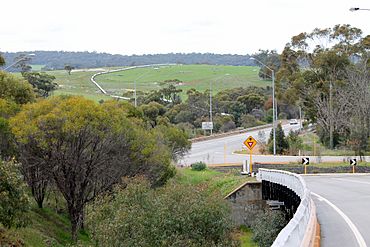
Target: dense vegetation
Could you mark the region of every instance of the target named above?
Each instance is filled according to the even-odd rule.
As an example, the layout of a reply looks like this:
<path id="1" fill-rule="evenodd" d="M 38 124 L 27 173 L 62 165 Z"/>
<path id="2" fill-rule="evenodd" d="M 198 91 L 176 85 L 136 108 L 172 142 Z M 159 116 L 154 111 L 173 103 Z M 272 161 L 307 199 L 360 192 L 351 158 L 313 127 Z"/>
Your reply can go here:
<path id="1" fill-rule="evenodd" d="M 210 193 L 205 186 L 194 186 L 179 184 L 174 182 L 153 191 L 145 180 L 136 179 L 130 182 L 126 187 L 116 188 L 113 195 L 99 198 L 91 206 L 88 221 L 89 228 L 98 246 L 136 246 L 140 247 L 183 246 L 237 246 L 237 242 L 232 240 L 230 234 L 233 229 L 227 204 L 217 192 Z"/>
<path id="2" fill-rule="evenodd" d="M 370 35 L 363 37 L 361 30 L 347 25 L 337 25 L 332 28 L 315 29 L 310 33 L 302 33 L 293 37 L 280 56 L 280 63 L 277 75 L 277 89 L 279 98 L 284 102 L 302 106 L 308 119 L 312 122 L 317 123 L 317 131 L 322 142 L 332 149 L 341 145 L 350 145 L 357 155 L 363 155 L 365 151 L 369 149 L 370 127 L 370 84 L 369 63 Z"/>

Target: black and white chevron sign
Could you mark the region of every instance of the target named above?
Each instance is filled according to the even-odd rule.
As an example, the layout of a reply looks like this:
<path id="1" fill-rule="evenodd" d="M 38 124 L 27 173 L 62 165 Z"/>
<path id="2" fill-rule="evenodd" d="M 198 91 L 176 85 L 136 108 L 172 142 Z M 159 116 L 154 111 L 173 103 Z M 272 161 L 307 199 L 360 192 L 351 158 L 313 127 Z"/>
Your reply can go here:
<path id="1" fill-rule="evenodd" d="M 309 158 L 308 157 L 304 157 L 303 159 L 302 157 L 302 164 L 305 165 L 309 165 Z"/>
<path id="2" fill-rule="evenodd" d="M 357 164 L 357 160 L 355 159 L 350 159 L 350 165 L 352 166 L 356 166 Z"/>

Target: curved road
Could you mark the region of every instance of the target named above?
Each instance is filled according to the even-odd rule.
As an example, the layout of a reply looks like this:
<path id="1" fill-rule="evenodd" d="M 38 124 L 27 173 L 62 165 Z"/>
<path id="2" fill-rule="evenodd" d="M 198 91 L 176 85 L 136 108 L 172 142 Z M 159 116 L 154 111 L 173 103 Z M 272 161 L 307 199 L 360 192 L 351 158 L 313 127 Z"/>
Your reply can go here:
<path id="1" fill-rule="evenodd" d="M 186 166 L 198 161 L 202 161 L 207 164 L 242 163 L 245 159 L 249 160 L 249 155 L 234 154 L 233 152 L 245 148 L 243 143 L 250 134 L 256 139 L 258 139 L 258 132 L 260 131 L 264 132 L 265 140 L 270 136 L 271 127 L 259 130 L 255 130 L 245 133 L 204 141 L 193 143 L 190 151 L 183 159 L 178 162 L 178 164 Z M 301 163 L 301 157 L 297 156 L 284 156 L 262 155 L 252 155 L 253 162 L 296 162 Z M 341 161 L 349 157 L 339 156 L 324 156 L 318 157 L 314 156 L 310 156 L 311 162 L 319 159 L 323 162 Z M 295 125 L 283 124 L 282 126 L 286 135 L 288 134 L 290 130 L 299 130 L 299 124 Z M 368 161 L 370 161 L 370 157 L 368 156 L 364 158 Z"/>
<path id="2" fill-rule="evenodd" d="M 308 187 L 311 191 L 317 208 L 317 214 L 318 220 L 321 226 L 321 243 L 323 247 L 354 247 L 359 246 L 361 247 L 370 246 L 370 215 L 369 211 L 370 207 L 370 175 L 360 174 L 356 175 L 350 174 L 331 174 L 333 175 L 303 176 L 306 182 Z"/>

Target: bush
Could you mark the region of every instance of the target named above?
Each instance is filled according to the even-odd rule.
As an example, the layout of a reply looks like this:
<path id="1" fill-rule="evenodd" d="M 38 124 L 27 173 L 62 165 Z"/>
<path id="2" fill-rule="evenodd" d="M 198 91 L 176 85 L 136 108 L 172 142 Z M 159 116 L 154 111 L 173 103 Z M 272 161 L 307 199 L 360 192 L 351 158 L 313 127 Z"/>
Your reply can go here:
<path id="1" fill-rule="evenodd" d="M 0 161 L 0 223 L 7 228 L 11 228 L 13 226 L 20 227 L 26 225 L 26 219 L 25 214 L 29 211 L 30 202 L 26 192 L 26 187 L 22 180 L 17 166 L 14 162 L 10 162 Z"/>
<path id="2" fill-rule="evenodd" d="M 299 150 L 302 150 L 303 146 L 303 141 L 299 136 L 298 132 L 296 132 L 290 131 L 290 132 L 287 138 L 289 145 L 289 154 L 292 155 L 299 155 Z"/>
<path id="3" fill-rule="evenodd" d="M 267 247 L 271 246 L 274 241 L 279 233 L 285 226 L 287 223 L 283 213 L 280 211 L 274 211 L 268 210 L 259 214 L 256 219 L 252 224 L 253 234 L 253 241 L 257 242 L 259 246 L 263 247 Z"/>
<path id="4" fill-rule="evenodd" d="M 206 169 L 206 164 L 203 162 L 198 162 L 191 164 L 191 169 L 197 171 L 201 171 Z"/>
<path id="5" fill-rule="evenodd" d="M 151 189 L 149 183 L 143 179 L 137 178 L 128 182 L 126 188 L 116 187 L 112 195 L 99 198 L 89 209 L 87 220 L 87 227 L 91 230 L 92 236 L 98 246 L 137 246 L 144 247 L 189 246 L 200 247 L 207 246 L 236 246 L 231 237 L 231 232 L 233 228 L 230 218 L 230 213 L 228 205 L 219 194 L 211 193 L 206 188 L 173 183 L 159 189 Z"/>
<path id="6" fill-rule="evenodd" d="M 243 114 L 241 117 L 241 118 L 240 122 L 242 127 L 247 128 L 248 128 L 252 127 L 257 126 L 257 120 L 253 115 L 247 114 Z"/>

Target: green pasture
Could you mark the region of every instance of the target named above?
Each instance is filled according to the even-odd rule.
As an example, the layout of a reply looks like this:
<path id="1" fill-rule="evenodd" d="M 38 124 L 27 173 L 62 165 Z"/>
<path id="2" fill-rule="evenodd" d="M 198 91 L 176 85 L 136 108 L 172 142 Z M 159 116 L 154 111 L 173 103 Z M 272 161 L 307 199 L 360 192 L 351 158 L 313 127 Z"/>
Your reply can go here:
<path id="1" fill-rule="evenodd" d="M 64 70 L 58 70 L 54 71 L 45 72 L 56 77 L 55 82 L 60 86 L 55 92 L 54 90 L 54 95 L 80 95 L 95 101 L 111 99 L 110 97 L 103 94 L 101 92 L 90 80 L 91 76 L 97 72 L 95 71 L 72 71 L 71 76 Z"/>
<path id="2" fill-rule="evenodd" d="M 137 90 L 145 92 L 152 90 L 157 90 L 170 84 L 165 80 L 172 80 L 176 79 L 182 82 L 174 85 L 182 90 L 181 96 L 185 99 L 187 90 L 194 88 L 202 92 L 209 89 L 211 82 L 213 94 L 226 89 L 240 87 L 257 86 L 262 87 L 271 86 L 271 82 L 259 79 L 258 74 L 259 68 L 250 66 L 232 66 L 210 65 L 175 65 L 169 66 L 141 68 L 111 73 L 97 76 L 95 79 L 109 94 L 120 95 L 124 93 L 130 95 L 134 88 L 134 80 L 137 84 Z M 65 70 L 45 71 L 47 73 L 56 77 L 55 82 L 60 86 L 53 95 L 80 95 L 96 101 L 111 99 L 111 97 L 103 95 L 100 91 L 90 80 L 91 76 L 101 70 L 87 69 L 85 70 L 73 70 L 70 76 Z M 35 70 L 41 69 L 42 64 L 34 67 Z M 102 68 L 106 70 L 118 68 Z"/>
<path id="3" fill-rule="evenodd" d="M 182 82 L 175 85 L 183 91 L 182 96 L 185 96 L 186 91 L 192 88 L 202 91 L 209 90 L 211 82 L 213 94 L 226 89 L 231 88 L 253 86 L 265 87 L 272 84 L 270 81 L 260 80 L 258 76 L 259 67 L 243 66 L 194 65 L 174 65 L 169 66 L 142 68 L 135 69 L 111 73 L 97 76 L 95 79 L 104 89 L 117 95 L 121 95 L 125 92 L 130 91 L 134 89 L 134 81 L 136 81 L 136 86 L 137 90 L 146 92 L 152 90 L 157 90 L 170 84 L 165 80 L 172 80 L 176 79 Z"/>

